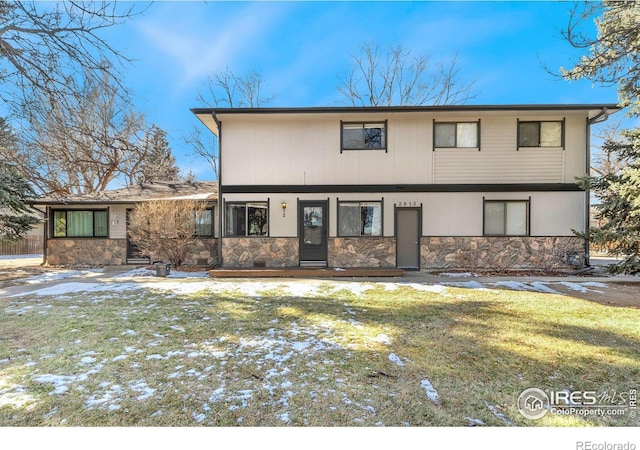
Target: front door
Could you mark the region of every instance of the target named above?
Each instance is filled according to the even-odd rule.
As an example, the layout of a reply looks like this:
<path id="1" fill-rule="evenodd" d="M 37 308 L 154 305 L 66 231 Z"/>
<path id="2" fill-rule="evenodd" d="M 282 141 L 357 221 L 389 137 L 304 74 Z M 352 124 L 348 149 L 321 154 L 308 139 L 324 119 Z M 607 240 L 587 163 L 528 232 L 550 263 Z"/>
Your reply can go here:
<path id="1" fill-rule="evenodd" d="M 136 243 L 132 241 L 129 235 L 129 225 L 130 215 L 133 209 L 126 209 L 126 224 L 127 228 L 126 237 L 127 235 L 126 244 L 126 253 L 127 263 L 130 264 L 143 263 L 141 264 L 149 263 L 149 258 L 142 255 L 140 250 L 136 244 Z"/>
<path id="2" fill-rule="evenodd" d="M 322 267 L 327 265 L 327 247 L 328 225 L 327 215 L 328 201 L 300 201 L 299 206 L 299 216 L 298 220 L 299 236 L 299 254 L 300 266 L 318 266 Z"/>
<path id="3" fill-rule="evenodd" d="M 398 208 L 396 211 L 396 249 L 397 267 L 400 268 L 418 270 L 420 269 L 420 208 Z"/>

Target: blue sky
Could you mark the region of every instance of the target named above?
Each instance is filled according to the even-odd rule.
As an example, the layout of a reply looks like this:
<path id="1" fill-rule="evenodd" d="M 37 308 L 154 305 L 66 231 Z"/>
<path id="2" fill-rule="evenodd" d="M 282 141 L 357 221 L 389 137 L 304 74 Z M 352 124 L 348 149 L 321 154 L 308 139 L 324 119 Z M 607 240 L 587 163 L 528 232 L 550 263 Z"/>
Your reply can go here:
<path id="1" fill-rule="evenodd" d="M 457 53 L 462 80 L 475 81 L 473 104 L 586 103 L 616 103 L 617 97 L 614 87 L 593 86 L 590 81 L 566 82 L 548 73 L 544 66 L 557 71 L 562 66 L 569 66 L 581 55 L 561 37 L 561 30 L 566 28 L 572 2 L 522 1 L 320 2 L 200 2 L 163 1 L 152 4 L 141 16 L 107 32 L 112 44 L 135 62 L 127 66 L 125 83 L 135 94 L 136 107 L 169 133 L 171 145 L 182 169 L 193 171 L 199 179 L 211 179 L 213 175 L 201 161 L 189 155 L 191 150 L 182 142 L 182 136 L 198 122 L 188 109 L 199 106 L 196 93 L 203 88 L 208 76 L 227 67 L 240 74 L 256 69 L 264 77 L 264 94 L 276 96 L 270 106 L 339 106 L 343 100 L 337 90 L 340 76 L 349 70 L 352 55 L 357 54 L 363 43 L 400 44 L 416 55 L 427 55 L 435 62 L 446 62 Z"/>

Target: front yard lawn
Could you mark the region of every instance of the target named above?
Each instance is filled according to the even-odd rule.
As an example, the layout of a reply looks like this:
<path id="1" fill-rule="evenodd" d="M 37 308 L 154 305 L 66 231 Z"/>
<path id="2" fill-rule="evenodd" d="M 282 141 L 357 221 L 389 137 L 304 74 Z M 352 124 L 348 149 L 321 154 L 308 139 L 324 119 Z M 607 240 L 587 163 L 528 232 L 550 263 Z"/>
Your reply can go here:
<path id="1" fill-rule="evenodd" d="M 556 391 L 586 391 L 626 393 L 637 388 L 640 377 L 640 310 L 590 302 L 566 295 L 528 291 L 415 284 L 335 281 L 256 281 L 170 280 L 152 283 L 66 283 L 29 295 L 0 298 L 0 426 L 520 426 L 638 426 L 629 409 L 622 416 L 560 416 L 549 413 L 539 420 L 526 419 L 518 411 L 516 401 L 522 391 L 531 387 Z"/>

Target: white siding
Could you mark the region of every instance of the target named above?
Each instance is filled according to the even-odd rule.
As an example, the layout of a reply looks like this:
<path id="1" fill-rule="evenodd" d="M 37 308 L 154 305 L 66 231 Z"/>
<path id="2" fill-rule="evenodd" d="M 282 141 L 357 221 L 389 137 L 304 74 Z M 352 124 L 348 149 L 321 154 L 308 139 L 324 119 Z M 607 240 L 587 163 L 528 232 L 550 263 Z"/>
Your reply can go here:
<path id="1" fill-rule="evenodd" d="M 126 208 L 133 208 L 133 204 L 130 205 L 113 205 L 109 206 L 109 232 L 110 238 L 115 239 L 126 239 Z"/>
<path id="2" fill-rule="evenodd" d="M 394 184 L 543 183 L 571 183 L 585 172 L 586 112 L 559 111 L 545 115 L 529 113 L 484 112 L 475 116 L 455 114 L 412 113 L 356 113 L 232 115 L 222 116 L 222 179 L 224 185 L 277 185 Z M 387 120 L 387 150 L 353 150 L 340 152 L 340 120 L 371 122 Z M 525 120 L 565 120 L 565 148 L 517 148 L 517 118 Z M 433 120 L 440 121 L 481 121 L 481 149 L 433 149 Z"/>
<path id="3" fill-rule="evenodd" d="M 383 218 L 383 228 L 384 236 L 394 236 L 394 207 L 396 203 L 409 206 L 422 207 L 422 236 L 483 236 L 483 197 L 487 200 L 530 200 L 530 236 L 573 236 L 573 230 L 584 230 L 584 216 L 585 194 L 580 192 L 473 192 L 469 193 L 352 193 L 314 194 L 226 194 L 225 201 L 256 202 L 270 200 L 269 221 L 269 236 L 274 237 L 296 237 L 298 228 L 297 200 L 329 200 L 329 212 L 330 236 L 337 236 L 337 200 L 377 201 L 384 200 Z M 281 202 L 288 204 L 283 218 Z"/>
<path id="4" fill-rule="evenodd" d="M 308 115 L 303 117 L 282 118 L 268 117 L 240 120 L 233 116 L 223 121 L 222 162 L 222 179 L 224 185 L 307 185 L 330 184 L 382 184 L 399 183 L 416 184 L 432 182 L 430 124 L 422 119 L 389 118 L 387 132 L 387 150 L 347 150 L 340 153 L 340 120 L 365 121 L 385 120 L 385 117 L 344 117 L 337 115 Z"/>

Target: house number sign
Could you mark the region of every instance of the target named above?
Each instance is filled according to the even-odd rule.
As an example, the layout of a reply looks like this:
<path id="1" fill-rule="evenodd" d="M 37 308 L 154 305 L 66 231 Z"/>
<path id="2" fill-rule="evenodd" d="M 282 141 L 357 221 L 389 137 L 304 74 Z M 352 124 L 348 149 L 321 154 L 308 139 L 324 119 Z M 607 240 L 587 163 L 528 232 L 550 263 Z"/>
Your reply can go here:
<path id="1" fill-rule="evenodd" d="M 406 201 L 402 202 L 396 202 L 395 205 L 397 207 L 411 207 L 418 206 L 417 202 L 413 201 L 414 202 L 409 202 Z"/>

